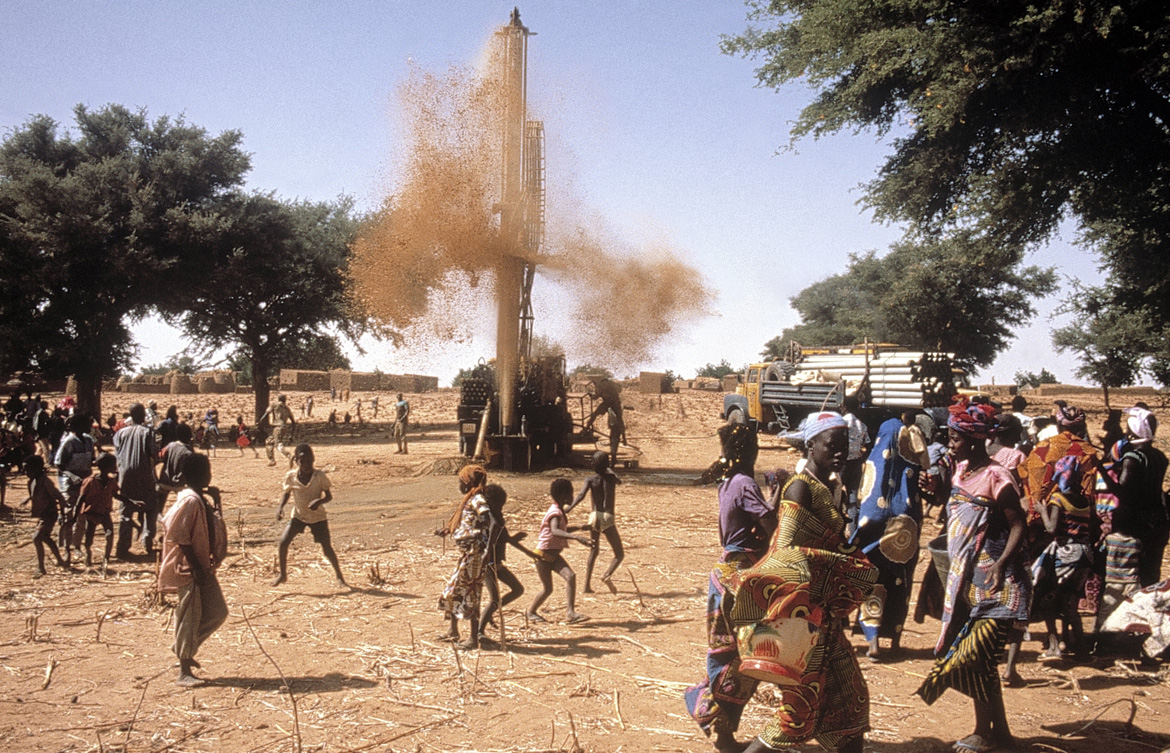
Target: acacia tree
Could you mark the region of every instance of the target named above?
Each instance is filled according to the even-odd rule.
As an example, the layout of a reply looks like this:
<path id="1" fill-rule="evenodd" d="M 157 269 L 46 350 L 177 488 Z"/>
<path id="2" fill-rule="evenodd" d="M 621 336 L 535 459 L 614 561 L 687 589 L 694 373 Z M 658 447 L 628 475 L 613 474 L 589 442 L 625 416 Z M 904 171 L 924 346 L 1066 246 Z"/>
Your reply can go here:
<path id="1" fill-rule="evenodd" d="M 1053 342 L 1058 352 L 1072 351 L 1081 360 L 1075 374 L 1102 387 L 1106 407 L 1109 407 L 1109 389 L 1135 384 L 1140 374 L 1147 355 L 1145 349 L 1148 338 L 1148 322 L 1142 317 L 1125 311 L 1112 303 L 1115 293 L 1105 287 L 1084 288 L 1077 285 L 1077 293 L 1060 312 L 1074 314 L 1073 322 L 1054 331 Z"/>
<path id="2" fill-rule="evenodd" d="M 358 229 L 348 199 L 334 203 L 283 202 L 267 195 L 235 195 L 219 230 L 217 257 L 207 272 L 190 307 L 175 318 L 193 344 L 208 353 L 228 348 L 250 363 L 257 418 L 266 410 L 270 394 L 268 377 L 294 353 L 314 352 L 340 354 L 333 331 L 355 340 L 365 328 L 364 319 L 355 315 L 346 288 L 351 243 Z"/>
<path id="3" fill-rule="evenodd" d="M 1033 299 L 1051 292 L 1055 285 L 1053 272 L 1036 267 L 1023 267 L 1013 253 L 988 244 L 968 231 L 920 243 L 904 242 L 894 244 L 890 252 L 880 258 L 873 252 L 853 257 L 846 272 L 808 286 L 791 300 L 802 317 L 802 321 L 765 345 L 764 356 L 784 354 L 792 340 L 808 345 L 851 344 L 864 340 L 894 342 L 916 349 L 956 352 L 956 360 L 967 369 L 989 365 L 1014 336 L 1012 330 L 1034 316 Z"/>
<path id="4" fill-rule="evenodd" d="M 891 153 L 874 180 L 867 185 L 863 200 L 881 220 L 906 222 L 916 234 L 937 235 L 964 228 L 980 235 L 991 245 L 1017 254 L 1051 237 L 1061 220 L 1070 215 L 1080 223 L 1084 240 L 1100 252 L 1114 284 L 1124 293 L 1111 303 L 1151 317 L 1151 331 L 1161 332 L 1170 319 L 1170 183 L 1170 15 L 1167 5 L 1159 0 L 1113 0 L 1107 4 L 1042 0 L 978 3 L 953 0 L 889 0 L 876 5 L 865 0 L 748 0 L 751 27 L 745 33 L 723 39 L 724 50 L 760 60 L 756 74 L 761 85 L 776 88 L 798 81 L 816 93 L 791 130 L 792 139 L 826 136 L 843 130 L 870 129 L 890 141 Z"/>
<path id="5" fill-rule="evenodd" d="M 127 323 L 158 309 L 173 310 L 184 305 L 184 293 L 208 260 L 207 227 L 213 223 L 219 204 L 249 169 L 249 158 L 240 148 L 240 133 L 231 130 L 215 137 L 179 118 L 150 120 L 145 115 L 114 104 L 92 112 L 80 104 L 74 111 L 77 134 L 60 132 L 56 122 L 45 116 L 35 117 L 5 137 L 0 147 L 0 277 L 9 283 L 0 299 L 0 370 L 35 369 L 53 378 L 77 377 L 79 409 L 95 415 L 100 413 L 101 380 L 128 367 L 135 351 Z"/>

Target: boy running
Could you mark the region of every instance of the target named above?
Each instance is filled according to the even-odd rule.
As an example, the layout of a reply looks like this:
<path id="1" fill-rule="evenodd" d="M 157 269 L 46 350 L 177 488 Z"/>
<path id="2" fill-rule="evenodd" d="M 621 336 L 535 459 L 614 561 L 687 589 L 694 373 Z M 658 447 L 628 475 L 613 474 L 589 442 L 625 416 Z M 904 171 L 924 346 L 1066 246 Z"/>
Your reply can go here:
<path id="1" fill-rule="evenodd" d="M 78 503 L 78 515 L 76 525 L 84 534 L 85 562 L 87 567 L 92 565 L 92 546 L 97 526 L 101 526 L 104 532 L 105 546 L 103 565 L 109 562 L 113 545 L 113 528 L 111 515 L 115 498 L 124 502 L 115 476 L 117 471 L 116 459 L 112 454 L 102 453 L 97 460 L 97 473 L 87 478 L 82 482 Z"/>
<path id="2" fill-rule="evenodd" d="M 528 609 L 527 616 L 530 621 L 540 623 L 548 622 L 537 611 L 552 592 L 552 573 L 556 572 L 566 581 L 567 623 L 573 624 L 585 621 L 587 617 L 575 611 L 576 579 L 575 573 L 564 559 L 561 553 L 570 538 L 589 546 L 589 539 L 568 532 L 566 508 L 571 502 L 573 493 L 571 480 L 559 477 L 550 485 L 550 495 L 553 501 L 543 519 L 538 539 L 538 554 L 540 558 L 535 564 L 542 588 Z"/>
<path id="3" fill-rule="evenodd" d="M 309 444 L 300 444 L 295 448 L 293 459 L 298 468 L 288 471 L 284 480 L 284 490 L 276 516 L 277 522 L 282 519 L 284 508 L 291 496 L 294 502 L 294 511 L 281 538 L 278 551 L 279 573 L 272 583 L 274 587 L 287 581 L 287 557 L 289 547 L 294 538 L 308 528 L 333 568 L 338 587 L 349 588 L 340 570 L 338 559 L 332 547 L 326 512 L 322 506 L 332 500 L 329 477 L 323 472 L 314 468 L 314 454 Z"/>
<path id="4" fill-rule="evenodd" d="M 28 478 L 28 500 L 31 504 L 31 515 L 39 520 L 33 540 L 37 556 L 37 574 L 33 577 L 40 577 L 46 574 L 44 563 L 44 547 L 48 546 L 59 567 L 67 568 L 68 564 L 61 556 L 59 549 L 52 536 L 52 532 L 60 514 L 66 511 L 66 501 L 56 486 L 50 481 L 46 472 L 44 459 L 38 455 L 31 455 L 24 461 L 25 471 Z"/>
<path id="5" fill-rule="evenodd" d="M 599 555 L 599 546 L 600 536 L 604 533 L 614 555 L 612 560 L 601 579 L 613 590 L 610 579 L 624 558 L 624 549 L 617 529 L 614 514 L 616 485 L 621 482 L 610 466 L 610 458 L 607 453 L 599 451 L 594 454 L 592 465 L 595 474 L 585 478 L 583 487 L 565 511 L 569 512 L 581 502 L 587 493 L 591 494 L 592 509 L 588 520 L 591 531 L 591 549 L 588 556 L 584 592 L 592 593 L 591 578 L 596 561 Z"/>

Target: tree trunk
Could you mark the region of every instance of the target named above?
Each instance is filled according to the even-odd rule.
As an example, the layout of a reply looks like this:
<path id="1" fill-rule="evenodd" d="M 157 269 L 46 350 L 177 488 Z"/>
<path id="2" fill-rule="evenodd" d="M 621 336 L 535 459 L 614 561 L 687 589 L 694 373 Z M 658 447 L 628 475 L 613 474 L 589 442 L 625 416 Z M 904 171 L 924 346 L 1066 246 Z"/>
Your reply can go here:
<path id="1" fill-rule="evenodd" d="M 258 422 L 260 418 L 268 409 L 270 400 L 270 386 L 268 382 L 268 374 L 270 367 L 267 360 L 253 357 L 251 361 L 252 367 L 252 383 L 254 395 L 254 421 Z"/>
<path id="2" fill-rule="evenodd" d="M 77 412 L 87 415 L 99 422 L 102 420 L 101 405 L 102 377 L 98 376 L 94 377 L 84 377 L 78 374 L 75 378 L 77 386 Z"/>
<path id="3" fill-rule="evenodd" d="M 1104 398 L 1104 406 L 1106 410 L 1110 410 L 1109 387 L 1107 384 L 1103 384 L 1102 386 Z"/>

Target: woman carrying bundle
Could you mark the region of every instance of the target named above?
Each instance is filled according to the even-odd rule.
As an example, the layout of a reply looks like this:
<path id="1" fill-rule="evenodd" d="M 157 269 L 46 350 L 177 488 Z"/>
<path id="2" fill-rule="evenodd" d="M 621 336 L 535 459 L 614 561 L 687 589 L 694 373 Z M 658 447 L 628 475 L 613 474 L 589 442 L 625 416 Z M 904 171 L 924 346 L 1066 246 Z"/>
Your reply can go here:
<path id="1" fill-rule="evenodd" d="M 757 565 L 732 573 L 725 583 L 726 592 L 713 619 L 722 621 L 736 653 L 716 677 L 709 658 L 709 681 L 687 691 L 688 708 L 704 730 L 716 732 L 716 750 L 755 753 L 802 744 L 814 738 L 827 749 L 860 753 L 869 723 L 868 690 L 844 628 L 844 618 L 869 595 L 878 573 L 845 538 L 845 493 L 833 474 L 840 474 L 848 455 L 848 428 L 839 413 L 823 412 L 809 416 L 802 431 L 809 457 L 805 468 L 785 482 L 778 507 L 777 529 L 767 552 Z M 751 697 L 760 679 L 780 685 L 781 706 L 756 739 L 745 747 L 732 736 L 743 706 Z M 702 693 L 705 685 L 714 692 Z"/>

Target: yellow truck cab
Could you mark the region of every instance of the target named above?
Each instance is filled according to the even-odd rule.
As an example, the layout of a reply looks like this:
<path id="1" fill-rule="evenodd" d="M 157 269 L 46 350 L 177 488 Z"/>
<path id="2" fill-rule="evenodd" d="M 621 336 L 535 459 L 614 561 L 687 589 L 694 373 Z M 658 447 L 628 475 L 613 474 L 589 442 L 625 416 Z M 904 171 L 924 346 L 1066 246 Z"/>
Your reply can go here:
<path id="1" fill-rule="evenodd" d="M 805 416 L 819 410 L 843 411 L 846 397 L 855 397 L 861 406 L 887 413 L 949 404 L 957 389 L 954 379 L 963 372 L 955 369 L 952 353 L 910 351 L 895 344 L 868 343 L 846 346 L 804 347 L 794 343 L 785 359 L 748 364 L 734 393 L 725 394 L 721 417 L 728 421 L 749 424 L 761 431 L 775 433 L 794 430 Z"/>

